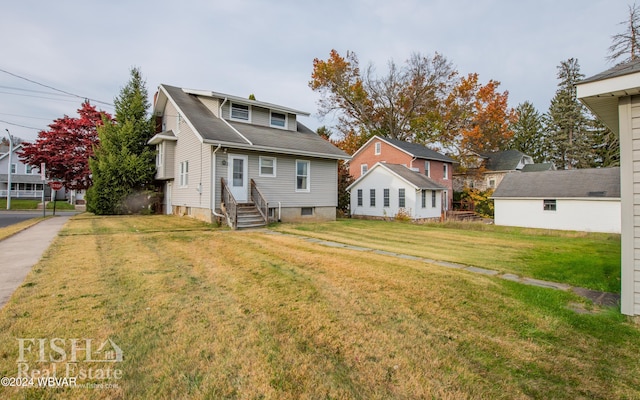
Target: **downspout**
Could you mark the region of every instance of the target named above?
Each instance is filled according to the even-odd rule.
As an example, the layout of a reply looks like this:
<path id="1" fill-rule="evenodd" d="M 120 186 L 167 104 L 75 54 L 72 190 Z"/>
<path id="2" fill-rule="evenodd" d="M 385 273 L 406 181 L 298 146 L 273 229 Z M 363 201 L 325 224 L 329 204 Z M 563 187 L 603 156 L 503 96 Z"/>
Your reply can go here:
<path id="1" fill-rule="evenodd" d="M 212 186 L 211 201 L 211 211 L 214 216 L 221 218 L 223 217 L 226 218 L 226 216 L 222 214 L 217 213 L 215 210 L 215 197 L 216 189 L 215 191 L 216 184 L 215 186 L 216 180 L 216 160 L 215 156 L 217 151 L 221 148 L 221 144 L 218 144 L 217 148 L 213 150 L 212 163 L 212 183 L 211 188 Z"/>
<path id="2" fill-rule="evenodd" d="M 222 103 L 219 108 L 219 118 L 230 128 L 237 134 L 241 137 L 249 144 L 253 147 L 253 143 L 236 129 L 227 121 L 223 118 L 222 113 L 222 108 L 224 105 L 228 100 L 229 99 L 225 97 L 224 101 Z"/>

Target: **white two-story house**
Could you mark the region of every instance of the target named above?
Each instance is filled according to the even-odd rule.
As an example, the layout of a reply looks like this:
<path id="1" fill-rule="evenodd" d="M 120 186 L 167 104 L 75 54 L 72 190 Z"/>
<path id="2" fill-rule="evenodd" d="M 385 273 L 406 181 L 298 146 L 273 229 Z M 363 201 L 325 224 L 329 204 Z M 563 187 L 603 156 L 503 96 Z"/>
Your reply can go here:
<path id="1" fill-rule="evenodd" d="M 336 218 L 338 167 L 338 159 L 349 160 L 348 155 L 300 123 L 297 117 L 310 115 L 305 112 L 273 104 L 205 90 L 191 90 L 162 84 L 159 88 L 154 100 L 154 114 L 158 133 L 148 142 L 157 148 L 157 168 L 156 179 L 163 183 L 165 213 L 187 215 L 207 221 L 226 220 L 233 228 L 260 225 L 270 221 L 332 220 Z"/>

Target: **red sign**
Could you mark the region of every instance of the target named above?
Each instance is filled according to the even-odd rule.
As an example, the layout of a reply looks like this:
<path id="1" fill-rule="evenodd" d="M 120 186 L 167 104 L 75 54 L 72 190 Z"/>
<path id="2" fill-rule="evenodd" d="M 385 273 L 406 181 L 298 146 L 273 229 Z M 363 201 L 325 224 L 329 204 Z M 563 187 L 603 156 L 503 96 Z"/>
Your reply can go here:
<path id="1" fill-rule="evenodd" d="M 56 191 L 61 189 L 63 185 L 62 186 L 62 182 L 58 181 L 51 181 L 47 183 L 51 188 L 52 190 Z"/>

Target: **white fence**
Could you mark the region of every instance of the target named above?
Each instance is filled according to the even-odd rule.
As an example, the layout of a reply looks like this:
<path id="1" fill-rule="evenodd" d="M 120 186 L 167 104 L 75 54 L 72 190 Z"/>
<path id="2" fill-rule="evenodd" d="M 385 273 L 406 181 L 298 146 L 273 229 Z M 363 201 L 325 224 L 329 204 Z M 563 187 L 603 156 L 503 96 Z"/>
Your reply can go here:
<path id="1" fill-rule="evenodd" d="M 11 198 L 19 198 L 38 199 L 42 199 L 43 190 L 11 190 Z M 0 198 L 7 198 L 7 189 L 3 190 L 0 190 Z"/>

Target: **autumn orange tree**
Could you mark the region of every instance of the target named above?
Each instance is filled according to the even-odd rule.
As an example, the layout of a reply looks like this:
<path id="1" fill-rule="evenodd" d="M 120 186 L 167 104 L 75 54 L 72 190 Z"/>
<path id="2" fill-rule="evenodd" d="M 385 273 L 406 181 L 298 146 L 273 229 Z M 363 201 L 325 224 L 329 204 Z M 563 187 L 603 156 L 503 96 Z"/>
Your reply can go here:
<path id="1" fill-rule="evenodd" d="M 508 107 L 508 92 L 498 92 L 499 82 L 492 80 L 482 85 L 476 73 L 460 78 L 450 62 L 440 54 L 428 57 L 415 53 L 400 67 L 391 60 L 386 75 L 377 78 L 373 65 L 369 66 L 365 73 L 361 73 L 357 56 L 348 51 L 344 58 L 336 50 L 332 50 L 327 60 L 314 59 L 310 87 L 321 94 L 319 113 L 322 117 L 334 112 L 338 118 L 337 129 L 341 136 L 337 144 L 344 150 L 351 154 L 371 136 L 376 135 L 425 144 L 436 149 L 442 150 L 456 158 L 463 158 L 471 152 L 493 151 L 506 149 L 513 134 L 509 127 L 516 119 L 516 112 Z"/>
<path id="2" fill-rule="evenodd" d="M 473 73 L 461 79 L 445 101 L 441 117 L 440 129 L 431 131 L 430 139 L 440 142 L 446 152 L 454 155 L 464 164 L 465 158 L 473 153 L 492 152 L 508 149 L 514 133 L 510 127 L 517 119 L 517 115 L 514 109 L 508 107 L 508 92 L 498 92 L 499 82 L 492 80 L 483 85 L 479 82 L 478 74 Z"/>
<path id="3" fill-rule="evenodd" d="M 424 116 L 437 110 L 455 83 L 456 72 L 446 58 L 436 53 L 432 58 L 415 53 L 400 67 L 390 60 L 387 74 L 377 78 L 373 65 L 369 66 L 363 74 L 360 70 L 358 59 L 355 53 L 348 51 L 344 58 L 336 50 L 332 50 L 327 60 L 314 59 L 312 76 L 309 85 L 313 90 L 320 93 L 319 114 L 325 116 L 334 112 L 339 120 L 336 128 L 345 139 L 351 144 L 363 142 L 374 134 L 396 139 L 412 141 L 419 136 L 417 130 L 425 126 Z"/>

